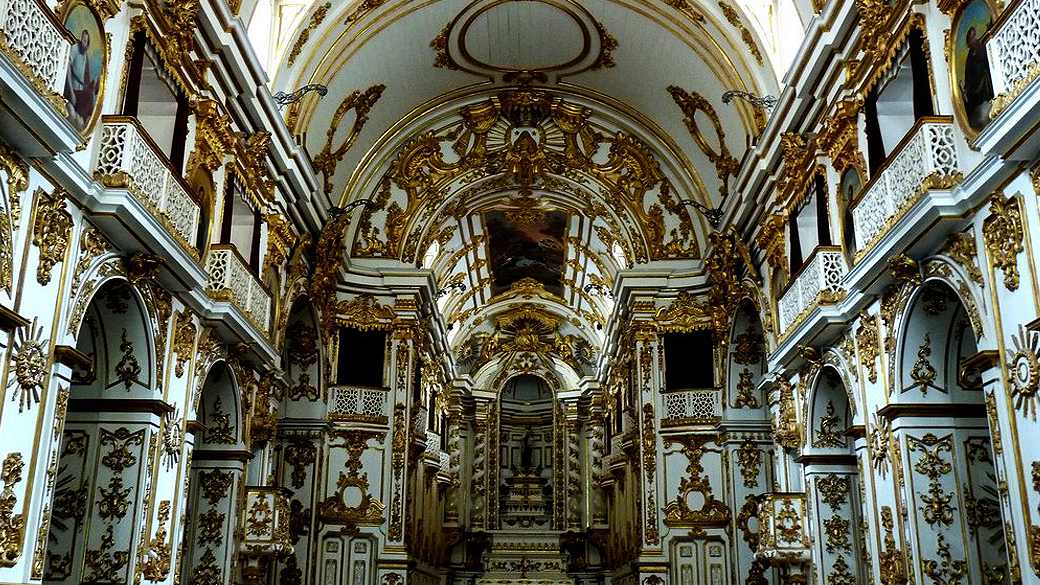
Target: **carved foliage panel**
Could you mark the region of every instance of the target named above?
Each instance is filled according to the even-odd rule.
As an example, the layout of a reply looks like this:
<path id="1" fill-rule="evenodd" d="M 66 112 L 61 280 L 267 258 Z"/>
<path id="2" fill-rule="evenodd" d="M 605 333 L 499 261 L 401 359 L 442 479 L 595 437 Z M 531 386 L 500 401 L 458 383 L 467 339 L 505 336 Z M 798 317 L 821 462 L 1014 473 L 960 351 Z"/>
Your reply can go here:
<path id="1" fill-rule="evenodd" d="M 933 582 L 939 580 L 944 583 L 993 582 L 983 578 L 984 574 L 999 575 L 1007 572 L 1007 565 L 992 456 L 986 429 L 964 425 L 957 429 L 923 429 L 906 432 L 900 439 L 905 479 L 905 498 L 911 509 L 911 523 L 918 537 L 914 557 L 920 559 L 922 571 Z"/>
<path id="2" fill-rule="evenodd" d="M 772 474 L 773 445 L 771 433 L 733 433 L 726 445 L 729 466 L 728 481 L 732 488 L 731 508 L 734 515 L 737 528 L 734 561 L 739 575 L 750 585 L 763 585 L 767 574 L 771 572 L 766 561 L 756 560 L 755 553 L 758 547 L 760 528 L 758 507 L 765 493 L 771 491 L 773 485 Z"/>
<path id="3" fill-rule="evenodd" d="M 140 526 L 141 507 L 148 489 L 149 450 L 155 437 L 153 426 L 143 423 L 110 423 L 96 424 L 69 420 L 62 437 L 53 505 L 52 522 L 44 571 L 48 581 L 71 583 L 86 581 L 101 583 L 125 583 L 133 574 L 136 559 L 134 554 L 143 536 Z M 84 525 L 92 527 L 88 533 L 83 532 Z"/>
<path id="4" fill-rule="evenodd" d="M 814 522 L 815 544 L 813 553 L 821 570 L 821 578 L 825 583 L 847 585 L 861 582 L 860 526 L 859 522 L 861 505 L 858 501 L 858 480 L 855 474 L 849 471 L 837 471 L 807 474 L 807 480 L 812 487 L 811 500 L 813 504 L 812 522 Z"/>
<path id="5" fill-rule="evenodd" d="M 235 545 L 234 532 L 237 527 L 237 512 L 242 478 L 241 469 L 235 464 L 227 466 L 220 462 L 212 462 L 196 459 L 193 463 L 191 472 L 190 511 L 185 538 L 186 548 L 184 560 L 180 565 L 185 572 L 181 577 L 181 581 L 201 585 L 222 585 L 229 582 Z"/>
<path id="6" fill-rule="evenodd" d="M 319 482 L 316 474 L 321 467 L 319 463 L 321 450 L 324 441 L 321 434 L 302 431 L 295 431 L 279 436 L 277 450 L 280 455 L 280 461 L 277 467 L 281 478 L 276 485 L 287 486 L 291 492 L 289 499 L 289 540 L 293 547 L 293 554 L 284 559 L 279 559 L 275 567 L 276 582 L 282 585 L 298 585 L 302 583 L 303 573 L 313 548 L 312 537 L 316 519 L 315 490 Z"/>
<path id="7" fill-rule="evenodd" d="M 84 429 L 66 429 L 62 434 L 59 453 L 59 470 L 55 482 L 48 541 L 43 576 L 48 582 L 71 583 L 78 581 L 83 555 L 84 524 L 88 507 L 91 483 L 87 467 L 87 452 L 94 437 Z"/>

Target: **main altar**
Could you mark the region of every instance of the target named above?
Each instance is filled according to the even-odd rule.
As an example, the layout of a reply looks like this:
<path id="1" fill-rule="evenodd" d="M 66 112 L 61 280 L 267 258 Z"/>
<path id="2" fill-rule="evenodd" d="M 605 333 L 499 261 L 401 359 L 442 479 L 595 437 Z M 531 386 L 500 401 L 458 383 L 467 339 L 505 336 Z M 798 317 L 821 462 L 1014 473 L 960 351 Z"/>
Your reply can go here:
<path id="1" fill-rule="evenodd" d="M 567 573 L 568 560 L 561 550 L 560 533 L 555 531 L 519 529 L 517 530 L 497 530 L 491 532 L 491 546 L 484 559 L 484 574 L 476 580 L 477 585 L 533 585 L 568 584 L 573 585 L 574 581 Z"/>

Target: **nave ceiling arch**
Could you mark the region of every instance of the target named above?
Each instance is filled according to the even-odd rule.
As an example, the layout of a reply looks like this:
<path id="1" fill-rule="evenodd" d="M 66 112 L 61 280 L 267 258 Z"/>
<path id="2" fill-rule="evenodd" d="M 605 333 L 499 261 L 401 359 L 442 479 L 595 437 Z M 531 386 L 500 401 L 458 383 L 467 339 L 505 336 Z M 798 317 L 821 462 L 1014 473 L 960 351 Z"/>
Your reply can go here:
<path id="1" fill-rule="evenodd" d="M 450 344 L 459 356 L 497 331 L 496 318 L 520 296 L 538 300 L 558 324 L 552 334 L 599 347 L 615 306 L 612 293 L 619 270 L 681 259 L 688 274 L 702 270 L 701 256 L 709 244 L 710 223 L 683 201 L 691 199 L 709 208 L 719 208 L 736 175 L 740 156 L 764 127 L 767 111 L 738 100 L 723 104 L 722 93 L 728 89 L 760 94 L 776 93 L 777 81 L 754 26 L 737 3 L 540 0 L 444 0 L 432 2 L 315 3 L 307 10 L 273 73 L 272 91 L 290 92 L 314 83 L 327 86 L 328 94 L 308 93 L 283 111 L 289 126 L 309 153 L 320 182 L 317 200 L 343 208 L 363 199 L 372 202 L 355 212 L 342 241 L 349 266 L 363 271 L 389 265 L 431 269 Z M 564 360 L 582 371 L 572 354 Z"/>

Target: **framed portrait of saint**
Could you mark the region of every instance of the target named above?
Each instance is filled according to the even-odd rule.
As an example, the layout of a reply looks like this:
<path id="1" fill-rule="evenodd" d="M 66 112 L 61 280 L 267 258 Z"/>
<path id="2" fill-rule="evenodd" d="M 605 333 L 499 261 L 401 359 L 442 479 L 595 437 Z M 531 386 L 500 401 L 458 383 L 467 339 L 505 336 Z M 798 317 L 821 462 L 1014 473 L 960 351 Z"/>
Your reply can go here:
<path id="1" fill-rule="evenodd" d="M 61 20 L 75 39 L 70 53 L 63 94 L 68 103 L 67 114 L 70 123 L 84 136 L 91 132 L 97 120 L 101 107 L 101 103 L 106 75 L 108 46 L 102 20 L 94 10 L 83 0 L 71 0 L 66 4 Z"/>
<path id="2" fill-rule="evenodd" d="M 949 58 L 954 104 L 958 119 L 968 138 L 972 139 L 988 124 L 994 93 L 987 51 L 983 40 L 994 20 L 995 10 L 989 0 L 967 0 L 952 20 Z"/>

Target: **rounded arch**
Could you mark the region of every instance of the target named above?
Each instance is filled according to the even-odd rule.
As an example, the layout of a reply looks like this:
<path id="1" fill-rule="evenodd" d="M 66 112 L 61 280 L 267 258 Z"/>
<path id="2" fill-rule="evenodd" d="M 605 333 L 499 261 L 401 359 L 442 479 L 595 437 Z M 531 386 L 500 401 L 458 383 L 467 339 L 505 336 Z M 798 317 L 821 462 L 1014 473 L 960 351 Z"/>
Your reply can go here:
<path id="1" fill-rule="evenodd" d="M 225 359 L 220 359 L 212 363 L 201 378 L 201 386 L 195 420 L 201 424 L 203 430 L 198 436 L 195 443 L 195 449 L 225 449 L 244 445 L 246 441 L 245 432 L 245 413 L 240 391 L 240 385 L 234 370 Z"/>
<path id="2" fill-rule="evenodd" d="M 283 414 L 308 415 L 304 412 L 296 412 L 297 408 L 312 408 L 302 403 L 320 401 L 323 396 L 322 389 L 326 387 L 325 372 L 321 366 L 325 358 L 315 307 L 307 301 L 308 297 L 300 295 L 286 311 L 289 315 L 280 348 L 287 386 L 286 394 L 282 406 Z"/>
<path id="3" fill-rule="evenodd" d="M 981 287 L 982 274 L 981 269 L 973 265 L 968 269 L 946 256 L 935 256 L 923 262 L 924 272 L 927 276 L 923 282 L 936 282 L 945 284 L 959 299 L 965 310 L 977 342 L 987 339 L 995 339 L 995 333 L 993 319 L 983 319 L 984 314 L 990 314 Z"/>
<path id="4" fill-rule="evenodd" d="M 123 276 L 112 276 L 103 279 L 83 292 L 80 301 L 85 307 L 70 323 L 78 351 L 91 358 L 92 364 L 90 371 L 73 371 L 73 391 L 81 395 L 100 394 L 112 388 L 122 388 L 133 398 L 152 398 L 159 390 L 159 373 L 156 366 L 155 337 L 152 312 L 144 296 Z"/>
<path id="5" fill-rule="evenodd" d="M 855 403 L 850 392 L 847 378 L 842 373 L 841 369 L 830 363 L 818 367 L 809 383 L 811 389 L 806 398 L 806 415 L 803 419 L 806 425 L 804 436 L 807 449 L 848 452 L 853 446 L 847 432 L 853 424 L 856 416 Z"/>
<path id="6" fill-rule="evenodd" d="M 752 298 L 744 296 L 733 315 L 729 334 L 726 373 L 728 383 L 726 387 L 730 392 L 726 407 L 740 410 L 749 409 L 756 411 L 767 407 L 767 402 L 759 389 L 760 383 L 767 371 L 765 336 L 758 308 Z"/>
<path id="7" fill-rule="evenodd" d="M 284 338 L 292 312 L 296 309 L 299 303 L 306 301 L 314 315 L 316 323 L 320 323 L 319 307 L 310 301 L 308 290 L 309 282 L 304 274 L 296 275 L 296 271 L 290 269 L 281 298 L 278 304 L 279 310 L 277 314 L 277 320 L 273 336 L 274 347 L 280 347 L 286 342 Z"/>
<path id="8" fill-rule="evenodd" d="M 962 360 L 977 353 L 978 344 L 969 311 L 958 292 L 945 280 L 938 278 L 928 278 L 911 293 L 896 337 L 895 384 L 893 399 L 897 402 L 965 402 L 976 403 L 981 401 L 980 381 L 969 377 L 960 367 Z"/>

